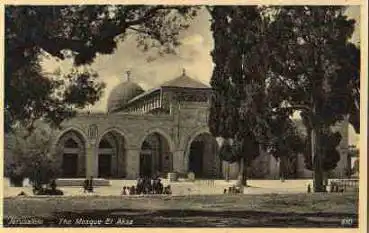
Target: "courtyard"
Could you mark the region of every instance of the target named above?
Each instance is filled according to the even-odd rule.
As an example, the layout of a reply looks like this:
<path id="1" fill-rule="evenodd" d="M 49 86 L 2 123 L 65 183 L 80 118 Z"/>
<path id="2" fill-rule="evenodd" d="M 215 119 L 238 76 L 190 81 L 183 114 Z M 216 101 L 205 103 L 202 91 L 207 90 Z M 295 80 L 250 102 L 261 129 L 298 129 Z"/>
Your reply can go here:
<path id="1" fill-rule="evenodd" d="M 196 180 L 193 182 L 184 180 L 180 180 L 177 182 L 170 182 L 166 179 L 162 179 L 162 183 L 165 185 L 170 185 L 172 189 L 172 193 L 174 196 L 189 195 L 210 195 L 223 194 L 223 190 L 235 184 L 237 180 L 224 181 L 226 180 Z M 244 194 L 268 194 L 272 193 L 281 194 L 306 193 L 308 184 L 312 185 L 312 180 L 286 180 L 282 182 L 279 180 L 249 180 L 247 184 L 251 187 L 244 189 Z M 94 193 L 92 194 L 83 193 L 82 187 L 74 186 L 57 187 L 63 191 L 65 196 L 84 196 L 88 195 L 101 196 L 119 196 L 124 186 L 131 186 L 136 185 L 136 180 L 111 180 L 111 186 L 105 186 L 95 187 Z M 4 179 L 4 197 L 9 197 L 16 196 L 23 191 L 28 195 L 32 195 L 32 186 L 26 183 L 24 187 L 10 187 L 8 180 Z"/>
<path id="2" fill-rule="evenodd" d="M 127 186 L 136 184 L 134 180 L 111 180 L 111 186 L 97 187 L 93 194 L 82 193 L 82 187 L 58 187 L 66 194 L 62 196 L 32 196 L 31 187 L 16 188 L 4 185 L 4 226 L 17 226 L 12 224 L 7 224 L 13 218 L 30 216 L 43 218 L 43 226 L 55 227 L 82 226 L 92 226 L 107 227 L 111 226 L 156 227 L 261 227 L 357 227 L 358 209 L 358 194 L 354 192 L 334 193 L 306 193 L 306 187 L 312 180 L 287 180 L 283 182 L 276 180 L 249 180 L 249 187 L 244 190 L 244 194 L 223 194 L 223 189 L 235 183 L 235 181 L 216 180 L 213 182 L 209 180 L 196 180 L 195 182 L 181 181 L 170 183 L 166 180 L 162 180 L 164 184 L 171 184 L 174 195 L 121 196 L 120 192 L 123 185 Z M 116 224 L 103 224 L 106 219 L 114 220 Z M 16 196 L 20 191 L 24 191 L 28 196 Z M 342 225 L 343 221 L 353 223 L 349 225 Z M 73 223 L 64 224 L 69 221 Z"/>

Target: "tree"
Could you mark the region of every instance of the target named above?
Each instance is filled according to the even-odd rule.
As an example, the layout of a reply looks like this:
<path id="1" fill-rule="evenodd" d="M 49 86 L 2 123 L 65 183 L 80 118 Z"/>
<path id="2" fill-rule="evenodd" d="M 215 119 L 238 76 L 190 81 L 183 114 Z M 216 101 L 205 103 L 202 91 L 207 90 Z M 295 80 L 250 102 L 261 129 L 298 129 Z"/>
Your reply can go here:
<path id="1" fill-rule="evenodd" d="M 74 69 L 67 75 L 61 75 L 57 76 L 45 74 L 42 70 L 40 64 L 44 56 L 52 56 L 59 59 L 73 59 L 75 66 L 83 67 L 92 63 L 98 54 L 111 54 L 128 33 L 136 33 L 139 47 L 146 50 L 150 47 L 159 47 L 161 52 L 169 52 L 174 51 L 174 47 L 179 44 L 178 39 L 179 32 L 188 27 L 190 19 L 196 15 L 196 7 L 176 6 L 111 5 L 70 5 L 66 6 L 7 6 L 5 10 L 5 108 L 4 115 L 7 131 L 19 123 L 32 130 L 34 122 L 38 119 L 44 119 L 58 126 L 63 119 L 74 116 L 76 108 L 82 108 L 97 101 L 102 93 L 104 85 L 97 81 L 95 73 L 88 69 Z"/>
<path id="2" fill-rule="evenodd" d="M 314 188 L 316 192 L 324 191 L 323 182 L 324 160 L 324 155 L 328 155 L 322 150 L 325 130 L 358 109 L 354 104 L 358 94 L 353 91 L 353 85 L 358 90 L 360 50 L 348 41 L 354 31 L 354 20 L 350 20 L 345 16 L 343 7 L 332 6 L 326 7 L 306 6 L 304 7 L 280 7 L 271 26 L 273 33 L 270 43 L 274 49 L 271 70 L 275 77 L 279 79 L 281 93 L 280 98 L 288 104 L 287 108 L 301 111 L 310 135 L 312 159 L 314 174 Z"/>
<path id="3" fill-rule="evenodd" d="M 49 183 L 52 179 L 56 178 L 60 173 L 60 168 L 55 161 L 55 155 L 59 152 L 52 150 L 52 137 L 50 129 L 36 123 L 38 127 L 30 133 L 24 128 L 18 128 L 13 130 L 12 133 L 7 135 L 8 149 L 4 154 L 5 160 L 5 177 L 9 177 L 11 182 L 19 187 L 25 178 L 29 178 L 34 186 L 38 186 Z"/>
<path id="4" fill-rule="evenodd" d="M 326 154 L 322 149 L 323 131 L 349 115 L 352 123 L 358 125 L 359 67 L 360 50 L 348 41 L 352 34 L 354 27 L 354 20 L 348 20 L 344 13 L 344 7 L 279 7 L 265 8 L 253 7 L 207 7 L 212 17 L 212 29 L 214 37 L 215 47 L 212 55 L 215 66 L 211 82 L 214 91 L 210 112 L 209 125 L 213 135 L 234 139 L 240 145 L 244 145 L 243 140 L 253 139 L 260 148 L 268 148 L 268 142 L 274 138 L 273 130 L 274 126 L 267 120 L 280 114 L 291 116 L 296 110 L 300 111 L 311 140 L 311 149 L 307 150 L 312 156 L 314 175 L 314 191 L 323 191 L 323 170 L 325 166 L 334 166 L 336 154 L 329 154 L 330 158 L 323 158 Z M 246 154 L 240 157 L 250 160 Z"/>
<path id="5" fill-rule="evenodd" d="M 264 60 L 263 56 L 266 52 L 265 47 L 264 35 L 266 26 L 268 22 L 268 18 L 263 18 L 258 7 L 222 6 L 218 7 L 207 7 L 212 17 L 211 29 L 213 33 L 215 47 L 211 54 L 212 55 L 215 66 L 211 80 L 211 85 L 213 89 L 210 112 L 209 123 L 210 130 L 214 136 L 223 138 L 234 141 L 232 157 L 231 160 L 238 160 L 240 164 L 240 172 L 239 179 L 242 184 L 246 185 L 247 168 L 260 152 L 263 145 L 262 142 L 267 126 L 265 119 L 266 110 L 265 95 L 265 76 L 268 65 Z"/>

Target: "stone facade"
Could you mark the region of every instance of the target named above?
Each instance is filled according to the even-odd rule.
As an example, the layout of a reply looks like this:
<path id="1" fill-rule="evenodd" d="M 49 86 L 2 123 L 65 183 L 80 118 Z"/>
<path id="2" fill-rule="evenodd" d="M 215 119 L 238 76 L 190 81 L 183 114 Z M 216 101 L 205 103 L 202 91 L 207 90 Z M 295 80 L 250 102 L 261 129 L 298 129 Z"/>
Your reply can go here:
<path id="1" fill-rule="evenodd" d="M 196 178 L 223 178 L 227 175 L 232 179 L 237 177 L 238 171 L 238 163 L 230 164 L 219 160 L 218 152 L 218 143 L 210 133 L 207 124 L 208 120 L 210 88 L 186 76 L 182 76 L 171 82 L 127 100 L 125 94 L 115 90 L 127 102 L 119 103 L 119 110 L 103 113 L 84 113 L 62 123 L 62 129 L 55 134 L 54 147 L 62 148 L 59 162 L 63 167 L 65 175 L 71 177 L 99 177 L 135 179 L 142 175 L 164 175 L 169 172 L 176 172 L 185 176 L 190 171 L 195 173 Z M 265 152 L 254 161 L 250 171 L 252 177 L 274 179 L 279 177 L 279 162 Z M 339 127 L 344 137 L 340 146 L 342 158 L 335 172 L 337 176 L 343 176 L 347 158 L 347 125 Z M 312 173 L 303 168 L 303 159 L 301 155 L 295 162 L 296 178 L 310 178 Z M 124 93 L 124 84 L 119 86 Z M 127 91 L 132 94 L 132 90 Z"/>

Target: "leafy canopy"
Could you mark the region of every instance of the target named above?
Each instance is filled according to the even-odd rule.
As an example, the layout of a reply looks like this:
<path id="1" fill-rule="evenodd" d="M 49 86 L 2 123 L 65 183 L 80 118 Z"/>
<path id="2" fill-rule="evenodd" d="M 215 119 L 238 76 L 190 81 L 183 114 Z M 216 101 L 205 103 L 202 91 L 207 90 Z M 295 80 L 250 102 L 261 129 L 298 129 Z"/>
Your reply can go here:
<path id="1" fill-rule="evenodd" d="M 353 32 L 355 21 L 347 18 L 344 14 L 345 7 L 332 6 L 326 7 L 309 6 L 289 7 L 220 6 L 209 8 L 212 18 L 212 28 L 215 44 L 212 55 L 215 66 L 211 82 L 214 92 L 211 103 L 209 125 L 211 132 L 216 136 L 235 139 L 241 145 L 250 140 L 272 152 L 276 156 L 300 152 L 303 147 L 308 151 L 310 137 L 302 138 L 297 132 L 290 119 L 295 110 L 300 111 L 309 135 L 313 128 L 328 128 L 344 118 L 349 114 L 351 122 L 358 131 L 360 51 L 355 45 L 349 42 Z M 327 170 L 334 168 L 339 158 L 334 150 L 341 138 L 329 131 L 323 130 L 319 147 L 326 145 L 326 150 L 320 152 L 324 155 L 323 168 Z M 250 147 L 247 154 L 241 155 L 250 160 L 253 159 L 253 148 L 257 150 L 257 146 Z M 238 156 L 234 153 L 223 153 L 223 157 L 230 161 L 237 160 L 229 155 Z M 225 144 L 224 152 L 230 151 L 230 146 Z"/>

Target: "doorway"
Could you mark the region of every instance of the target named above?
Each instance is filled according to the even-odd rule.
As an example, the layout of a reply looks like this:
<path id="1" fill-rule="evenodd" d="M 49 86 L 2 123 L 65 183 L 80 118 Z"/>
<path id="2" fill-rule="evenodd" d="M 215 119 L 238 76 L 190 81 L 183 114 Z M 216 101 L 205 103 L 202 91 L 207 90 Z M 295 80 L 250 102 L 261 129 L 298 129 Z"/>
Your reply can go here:
<path id="1" fill-rule="evenodd" d="M 63 153 L 62 169 L 63 173 L 63 177 L 70 178 L 75 177 L 77 176 L 78 166 L 77 168 L 78 160 L 78 155 L 76 154 L 71 154 L 65 153 L 64 155 Z"/>

